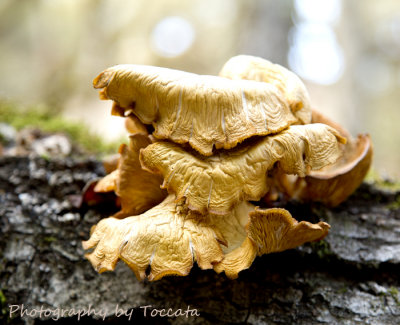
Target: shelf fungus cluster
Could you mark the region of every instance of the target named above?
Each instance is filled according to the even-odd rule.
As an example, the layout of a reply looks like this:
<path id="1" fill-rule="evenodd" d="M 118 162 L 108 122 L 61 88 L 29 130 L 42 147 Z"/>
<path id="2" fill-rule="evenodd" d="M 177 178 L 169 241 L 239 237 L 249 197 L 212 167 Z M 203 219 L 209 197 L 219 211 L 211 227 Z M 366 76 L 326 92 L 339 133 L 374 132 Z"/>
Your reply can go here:
<path id="1" fill-rule="evenodd" d="M 168 275 L 188 275 L 195 261 L 201 269 L 214 269 L 217 273 L 224 272 L 230 278 L 236 278 L 241 270 L 249 268 L 256 256 L 281 251 L 324 238 L 328 233 L 330 226 L 324 222 L 313 223 L 295 220 L 286 209 L 272 207 L 276 192 L 293 199 L 319 201 L 331 206 L 337 205 L 347 198 L 361 183 L 370 165 L 372 153 L 371 141 L 366 134 L 354 139 L 344 129 L 311 108 L 308 93 L 300 79 L 287 69 L 260 58 L 248 56 L 238 56 L 229 60 L 222 69 L 219 76 L 206 76 L 157 67 L 134 65 L 119 65 L 107 69 L 94 79 L 94 87 L 100 90 L 100 99 L 113 99 L 112 114 L 125 117 L 130 139 L 129 145 L 121 145 L 118 158 L 108 166 L 108 174 L 94 186 L 94 192 L 114 192 L 120 203 L 120 212 L 99 222 L 92 230 L 89 240 L 83 242 L 84 249 L 91 250 L 86 256 L 98 272 L 114 270 L 119 258 L 129 265 L 139 279 L 157 280 Z"/>

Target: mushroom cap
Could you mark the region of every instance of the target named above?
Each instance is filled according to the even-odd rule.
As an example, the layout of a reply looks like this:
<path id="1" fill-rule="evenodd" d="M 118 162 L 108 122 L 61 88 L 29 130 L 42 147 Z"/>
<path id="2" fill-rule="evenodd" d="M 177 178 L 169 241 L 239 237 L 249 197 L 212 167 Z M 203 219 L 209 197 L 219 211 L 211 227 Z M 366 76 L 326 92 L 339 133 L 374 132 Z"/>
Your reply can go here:
<path id="1" fill-rule="evenodd" d="M 195 260 L 201 269 L 214 269 L 218 272 L 224 271 L 228 277 L 235 278 L 240 271 L 249 267 L 256 256 L 295 247 L 309 241 L 321 239 L 328 233 L 329 227 L 326 223 L 311 224 L 303 221 L 299 223 L 284 209 L 254 210 L 254 206 L 246 202 L 242 203 L 225 216 L 212 217 L 208 215 L 201 215 L 175 203 L 175 195 L 170 195 L 160 204 L 140 215 L 119 219 L 111 217 L 102 220 L 94 227 L 89 240 L 82 242 L 84 250 L 93 249 L 93 251 L 85 255 L 99 273 L 114 270 L 119 258 L 127 263 L 140 281 L 147 277 L 152 282 L 168 275 L 175 275 L 184 276 L 188 274 Z M 146 276 L 146 271 L 150 265 L 150 273 Z"/>
<path id="2" fill-rule="evenodd" d="M 116 190 L 116 182 L 119 176 L 119 170 L 115 169 L 105 176 L 99 180 L 97 182 L 94 188 L 94 191 L 98 193 L 112 192 Z"/>
<path id="3" fill-rule="evenodd" d="M 140 121 L 135 115 L 131 114 L 130 115 L 126 117 L 125 123 L 125 127 L 129 134 L 133 135 L 138 134 L 148 135 L 148 132 L 145 125 L 142 123 Z"/>
<path id="4" fill-rule="evenodd" d="M 323 222 L 315 224 L 305 221 L 297 222 L 286 209 L 275 208 L 263 210 L 257 208 L 249 214 L 249 221 L 246 227 L 247 235 L 240 246 L 224 256 L 223 260 L 214 266 L 215 271 L 219 273 L 224 271 L 227 276 L 233 279 L 238 277 L 238 273 L 251 265 L 256 255 L 261 255 L 293 248 L 308 242 L 321 240 L 328 234 L 330 227 L 327 223 Z"/>
<path id="5" fill-rule="evenodd" d="M 93 83 L 95 88 L 102 89 L 99 96 L 103 99 L 111 99 L 115 102 L 111 113 L 123 116 L 133 113 L 145 124 L 153 124 L 155 130 L 153 134 L 156 138 L 169 140 L 179 143 L 189 143 L 191 147 L 207 157 L 212 154 L 213 147 L 229 149 L 246 139 L 256 135 L 266 135 L 276 133 L 293 124 L 309 123 L 310 119 L 305 112 L 309 107 L 290 106 L 288 100 L 274 84 L 249 80 L 230 80 L 226 78 L 214 76 L 199 75 L 171 69 L 138 65 L 118 65 L 107 69 L 94 79 Z"/>
<path id="6" fill-rule="evenodd" d="M 343 145 L 343 156 L 333 164 L 325 167 L 317 171 L 313 171 L 308 175 L 304 179 L 305 184 L 301 185 L 301 189 L 297 195 L 303 200 L 308 200 L 319 201 L 331 206 L 336 206 L 345 200 L 359 187 L 366 175 L 372 162 L 373 150 L 372 142 L 368 134 L 360 134 L 355 138 L 351 137 L 347 131 L 341 127 L 337 127 L 336 124 L 319 112 L 313 110 L 313 123 L 318 123 L 323 122 L 329 125 L 336 127 L 340 133 L 348 138 L 347 143 Z"/>
<path id="7" fill-rule="evenodd" d="M 86 255 L 96 270 L 100 272 L 114 270 L 117 260 L 121 259 L 131 267 L 138 279 L 143 280 L 146 276 L 146 270 L 150 265 L 151 269 L 148 279 L 152 281 L 160 279 L 167 275 L 178 275 L 183 276 L 187 275 L 192 267 L 195 260 L 201 269 L 211 269 L 214 264 L 222 260 L 224 254 L 218 242 L 223 240 L 217 229 L 211 227 L 207 216 L 202 216 L 181 207 L 174 202 L 175 197 L 171 194 L 160 204 L 140 215 L 123 219 L 109 218 L 101 220 L 95 228 L 88 241 L 83 242 L 84 249 L 94 248 L 94 251 Z"/>
<path id="8" fill-rule="evenodd" d="M 278 64 L 275 64 L 262 58 L 248 55 L 238 55 L 228 60 L 220 71 L 219 75 L 223 77 L 236 80 L 238 79 L 251 80 L 268 83 L 273 85 L 279 89 L 289 104 L 292 112 L 296 112 L 296 116 L 302 124 L 308 124 L 311 120 L 311 108 L 309 95 L 305 86 L 298 76 L 289 70 Z"/>
<path id="9" fill-rule="evenodd" d="M 130 135 L 130 145 L 122 144 L 119 149 L 120 159 L 119 158 L 118 168 L 99 181 L 95 188 L 96 192 L 105 192 L 114 191 L 116 195 L 120 198 L 121 204 L 121 210 L 116 216 L 120 217 L 128 215 L 134 215 L 139 214 L 153 207 L 162 201 L 167 195 L 166 191 L 160 188 L 163 178 L 159 176 L 142 169 L 139 159 L 139 153 L 141 149 L 151 144 L 149 137 L 142 134 Z"/>
<path id="10" fill-rule="evenodd" d="M 232 150 L 219 152 L 211 157 L 205 157 L 194 152 L 185 151 L 182 147 L 170 142 L 156 142 L 141 150 L 140 159 L 143 168 L 151 172 L 162 174 L 164 181 L 162 187 L 167 189 L 170 193 L 175 193 L 178 200 L 183 199 L 190 209 L 203 213 L 226 214 L 239 202 L 246 200 L 258 200 L 268 191 L 267 176 L 268 170 L 272 169 L 276 161 L 282 171 L 289 174 L 296 174 L 304 177 L 310 170 L 319 169 L 328 164 L 335 162 L 340 156 L 339 142 L 345 141 L 333 128 L 323 124 L 293 125 L 279 134 L 249 141 Z"/>
<path id="11" fill-rule="evenodd" d="M 356 140 L 352 141 L 353 145 L 347 148 L 354 147 L 354 151 L 346 150 L 345 155 L 348 160 L 345 158 L 338 163 L 333 167 L 318 173 L 313 173 L 305 177 L 306 186 L 304 186 L 302 191 L 299 195 L 301 199 L 306 200 L 320 201 L 331 207 L 337 206 L 344 201 L 359 187 L 366 175 L 370 167 L 372 160 L 372 143 L 368 135 L 359 135 Z"/>
<path id="12" fill-rule="evenodd" d="M 341 145 L 344 154 L 341 159 L 317 171 L 312 171 L 304 178 L 291 178 L 280 171 L 275 175 L 277 179 L 276 186 L 285 192 L 291 197 L 298 198 L 305 200 L 320 201 L 330 206 L 336 206 L 348 198 L 362 182 L 372 162 L 372 143 L 369 135 L 359 135 L 355 140 L 348 131 L 319 112 L 310 109 L 310 102 L 308 93 L 303 83 L 295 74 L 283 67 L 261 58 L 244 55 L 240 55 L 229 59 L 222 69 L 219 75 L 232 79 L 242 79 L 260 81 L 275 85 L 284 95 L 288 102 L 292 111 L 298 108 L 297 117 L 304 117 L 303 121 L 311 119 L 311 123 L 321 123 L 329 125 L 338 131 L 341 136 L 348 139 L 347 143 Z"/>
<path id="13" fill-rule="evenodd" d="M 274 184 L 279 190 L 291 198 L 298 199 L 305 201 L 318 201 L 332 207 L 336 206 L 347 199 L 359 186 L 365 177 L 369 169 L 372 162 L 373 148 L 372 142 L 368 134 L 364 134 L 358 135 L 357 138 L 353 138 L 348 131 L 319 112 L 313 110 L 313 123 L 325 123 L 330 126 L 335 127 L 342 136 L 346 136 L 348 140 L 345 144 L 340 144 L 344 155 L 334 163 L 316 171 L 311 171 L 305 178 L 296 177 L 292 177 L 279 172 L 275 173 Z"/>

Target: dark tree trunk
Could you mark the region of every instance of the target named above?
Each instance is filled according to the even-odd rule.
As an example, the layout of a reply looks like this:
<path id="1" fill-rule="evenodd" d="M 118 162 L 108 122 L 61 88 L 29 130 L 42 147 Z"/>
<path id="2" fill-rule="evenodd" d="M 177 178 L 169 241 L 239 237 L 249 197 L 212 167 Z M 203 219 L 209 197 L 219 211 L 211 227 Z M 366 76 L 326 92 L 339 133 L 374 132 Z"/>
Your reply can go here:
<path id="1" fill-rule="evenodd" d="M 85 258 L 80 242 L 88 238 L 91 226 L 111 212 L 89 209 L 83 211 L 75 207 L 78 196 L 86 182 L 103 174 L 101 164 L 93 160 L 51 160 L 23 157 L 2 157 L 0 161 L 0 283 L 1 319 L 6 323 L 48 324 L 57 317 L 57 308 L 64 309 L 65 316 L 58 320 L 58 324 L 115 323 L 126 321 L 133 324 L 147 322 L 151 324 L 243 324 L 400 324 L 400 278 L 400 192 L 384 190 L 365 184 L 345 203 L 335 209 L 328 209 L 318 204 L 306 205 L 290 203 L 287 209 L 298 219 L 325 220 L 333 227 L 325 241 L 305 245 L 297 249 L 257 258 L 250 269 L 242 272 L 237 280 L 230 280 L 211 271 L 202 271 L 195 266 L 188 277 L 168 277 L 154 283 L 138 282 L 129 268 L 121 261 L 114 272 L 98 275 Z M 161 317 L 157 310 L 172 308 L 171 313 L 182 313 L 177 317 Z M 80 318 L 72 313 L 90 307 L 91 315 Z M 128 316 L 121 316 L 115 309 L 125 310 Z"/>

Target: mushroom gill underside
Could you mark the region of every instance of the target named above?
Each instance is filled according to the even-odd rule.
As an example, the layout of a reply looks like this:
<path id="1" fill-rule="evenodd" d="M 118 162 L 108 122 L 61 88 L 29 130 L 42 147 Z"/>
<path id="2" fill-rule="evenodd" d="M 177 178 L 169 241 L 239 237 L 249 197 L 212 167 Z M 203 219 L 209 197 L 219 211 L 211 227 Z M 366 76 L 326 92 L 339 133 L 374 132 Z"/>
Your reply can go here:
<path id="1" fill-rule="evenodd" d="M 101 98 L 114 100 L 112 112 L 125 117 L 130 143 L 119 148 L 119 155 L 108 167 L 109 173 L 90 189 L 97 193 L 114 192 L 119 201 L 121 210 L 111 217 L 102 220 L 92 228 L 89 240 L 83 242 L 84 249 L 89 251 L 85 256 L 99 273 L 113 270 L 119 260 L 123 260 L 133 271 L 138 279 L 154 281 L 169 275 L 187 276 L 195 261 L 201 269 L 212 269 L 231 278 L 238 277 L 239 272 L 250 267 L 256 256 L 290 249 L 311 241 L 321 240 L 328 234 L 330 226 L 322 221 L 315 224 L 305 221 L 298 222 L 287 210 L 280 208 L 259 208 L 254 204 L 277 190 L 290 197 L 302 200 L 325 200 L 325 204 L 336 205 L 346 199 L 362 180 L 370 164 L 372 148 L 368 135 L 354 139 L 342 128 L 311 109 L 307 91 L 298 77 L 288 70 L 263 59 L 240 55 L 228 61 L 218 77 L 197 75 L 169 69 L 132 65 L 115 66 L 102 72 L 94 81 L 95 88 L 101 88 Z M 319 197 L 321 192 L 330 193 L 327 197 Z M 346 184 L 345 191 L 340 184 Z"/>

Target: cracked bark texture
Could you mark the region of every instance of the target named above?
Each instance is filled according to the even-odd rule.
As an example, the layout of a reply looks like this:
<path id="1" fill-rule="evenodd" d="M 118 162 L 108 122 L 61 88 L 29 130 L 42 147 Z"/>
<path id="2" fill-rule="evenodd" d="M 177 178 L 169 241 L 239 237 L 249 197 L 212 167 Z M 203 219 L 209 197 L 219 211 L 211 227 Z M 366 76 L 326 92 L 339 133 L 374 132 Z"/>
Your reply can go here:
<path id="1" fill-rule="evenodd" d="M 94 309 L 108 312 L 104 320 L 96 316 L 84 317 L 78 320 L 76 316 L 59 319 L 58 324 L 132 323 L 167 324 L 394 324 L 400 323 L 400 192 L 379 189 L 373 185 L 364 183 L 350 199 L 335 209 L 330 209 L 318 204 L 304 205 L 289 201 L 285 206 L 297 220 L 326 221 L 332 226 L 330 233 L 324 241 L 305 245 L 296 249 L 257 258 L 251 268 L 240 273 L 238 280 L 231 280 L 212 271 L 202 271 L 195 266 L 188 277 L 168 277 L 156 282 L 138 282 L 129 268 L 121 261 L 114 272 L 97 274 L 85 258 L 80 242 L 88 238 L 90 227 L 113 212 L 104 207 L 95 209 L 78 209 L 76 204 L 79 194 L 86 182 L 104 174 L 100 162 L 88 159 L 52 159 L 21 157 L 0 157 L 0 302 L 0 322 L 12 324 L 50 324 L 52 320 L 45 317 L 20 317 L 18 312 L 10 319 L 9 305 L 22 305 L 26 308 L 87 308 L 90 304 Z M 145 317 L 141 305 L 159 309 L 196 309 L 201 316 L 183 317 Z M 116 305 L 126 310 L 133 310 L 131 318 L 115 315 Z"/>

